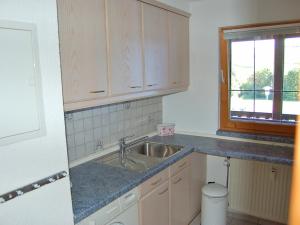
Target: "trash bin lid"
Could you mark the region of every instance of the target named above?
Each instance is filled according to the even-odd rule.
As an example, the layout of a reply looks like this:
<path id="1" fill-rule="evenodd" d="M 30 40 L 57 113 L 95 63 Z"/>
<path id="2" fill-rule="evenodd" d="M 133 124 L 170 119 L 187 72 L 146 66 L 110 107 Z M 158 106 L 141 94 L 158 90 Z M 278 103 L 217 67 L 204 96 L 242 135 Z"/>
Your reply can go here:
<path id="1" fill-rule="evenodd" d="M 227 188 L 225 186 L 215 183 L 209 183 L 211 184 L 206 184 L 202 189 L 202 193 L 207 196 L 210 197 L 214 197 L 218 198 L 221 197 L 225 197 L 228 193 Z"/>

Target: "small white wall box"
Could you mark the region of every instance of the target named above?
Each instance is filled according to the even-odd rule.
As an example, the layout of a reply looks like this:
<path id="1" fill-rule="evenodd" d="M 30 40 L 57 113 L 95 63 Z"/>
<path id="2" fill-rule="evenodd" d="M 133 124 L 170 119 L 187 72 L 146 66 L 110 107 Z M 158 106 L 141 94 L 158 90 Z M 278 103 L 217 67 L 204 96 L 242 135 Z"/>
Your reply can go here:
<path id="1" fill-rule="evenodd" d="M 1 105 L 0 114 L 0 145 L 10 144 L 21 140 L 34 138 L 45 134 L 45 128 L 43 108 L 39 63 L 37 35 L 35 24 L 28 23 L 7 21 L 0 20 L 0 101 Z"/>

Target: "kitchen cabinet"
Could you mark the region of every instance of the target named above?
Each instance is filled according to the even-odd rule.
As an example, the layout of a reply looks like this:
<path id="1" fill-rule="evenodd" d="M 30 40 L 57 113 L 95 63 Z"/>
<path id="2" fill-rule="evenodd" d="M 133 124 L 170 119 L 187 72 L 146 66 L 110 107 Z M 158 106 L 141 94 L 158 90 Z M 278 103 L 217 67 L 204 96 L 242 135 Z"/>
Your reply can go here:
<path id="1" fill-rule="evenodd" d="M 140 225 L 168 225 L 169 223 L 169 211 L 170 207 L 169 200 L 169 183 L 170 182 L 166 181 L 158 187 L 151 192 L 145 196 L 140 200 Z"/>
<path id="2" fill-rule="evenodd" d="M 198 153 L 192 153 L 172 165 L 143 183 L 140 187 L 141 196 L 140 205 L 140 225 L 149 225 L 158 224 L 167 225 L 169 220 L 171 225 L 187 225 L 200 213 L 201 205 L 201 190 L 206 181 L 206 155 Z M 169 205 L 158 196 L 159 190 L 166 189 L 161 186 L 167 186 L 166 183 L 168 184 Z M 165 210 L 167 207 L 169 211 Z"/>
<path id="3" fill-rule="evenodd" d="M 181 87 L 183 88 L 187 88 L 189 84 L 189 19 L 181 15 L 170 12 L 168 13 L 169 35 L 169 82 L 170 88 L 177 88 Z"/>
<path id="4" fill-rule="evenodd" d="M 108 21 L 109 49 L 110 55 L 109 64 L 111 76 L 110 77 L 110 86 L 112 95 L 117 95 L 141 91 L 143 90 L 143 68 L 142 45 L 142 32 L 141 9 L 141 2 L 134 0 L 110 0 L 107 1 L 108 7 Z"/>
<path id="5" fill-rule="evenodd" d="M 142 184 L 141 185 L 141 196 L 143 196 L 145 195 L 156 188 L 169 179 L 168 173 L 168 169 L 165 169 L 156 175 L 146 181 Z"/>
<path id="6" fill-rule="evenodd" d="M 201 208 L 201 199 L 202 195 L 201 190 L 203 186 L 206 182 L 206 155 L 204 154 L 194 152 L 191 154 L 190 161 L 189 173 L 190 177 L 190 204 L 189 217 L 190 221 L 194 219 L 200 212 Z"/>
<path id="7" fill-rule="evenodd" d="M 142 3 L 143 11 L 143 30 L 144 50 L 145 72 L 145 78 L 144 82 L 145 86 L 145 90 L 149 90 L 160 89 L 166 88 L 168 84 L 168 14 L 166 10 L 148 4 Z"/>
<path id="8" fill-rule="evenodd" d="M 189 59 L 188 26 L 190 14 L 158 2 L 150 0 L 67 0 L 57 0 L 60 46 L 61 66 L 64 103 L 64 110 L 69 111 L 143 98 L 174 93 L 186 90 L 189 83 Z"/>
<path id="9" fill-rule="evenodd" d="M 59 30 L 61 63 L 63 89 L 64 103 L 66 105 L 76 102 L 87 102 L 96 99 L 100 99 L 108 95 L 107 66 L 106 29 L 105 0 L 57 0 L 58 8 Z M 80 103 L 78 107 L 80 109 Z"/>
<path id="10" fill-rule="evenodd" d="M 190 196 L 190 186 L 189 173 L 189 169 L 188 167 L 183 169 L 175 175 L 170 179 L 170 206 L 171 204 L 170 211 L 170 224 L 175 225 L 186 225 L 190 222 L 189 219 Z"/>

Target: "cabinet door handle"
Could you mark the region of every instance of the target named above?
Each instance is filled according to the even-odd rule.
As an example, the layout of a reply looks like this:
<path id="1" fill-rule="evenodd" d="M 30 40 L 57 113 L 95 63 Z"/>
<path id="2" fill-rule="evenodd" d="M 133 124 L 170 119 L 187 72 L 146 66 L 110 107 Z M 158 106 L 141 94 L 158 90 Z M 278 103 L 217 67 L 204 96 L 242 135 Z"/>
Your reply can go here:
<path id="1" fill-rule="evenodd" d="M 142 88 L 142 86 L 130 86 L 131 90 L 132 89 Z"/>
<path id="2" fill-rule="evenodd" d="M 180 182 L 181 180 L 182 182 L 182 178 L 179 178 L 179 179 L 173 182 L 173 184 L 176 184 Z"/>
<path id="3" fill-rule="evenodd" d="M 106 91 L 104 90 L 100 90 L 96 91 L 91 91 L 89 92 L 93 94 L 100 93 L 104 93 Z"/>
<path id="4" fill-rule="evenodd" d="M 166 189 L 159 193 L 157 194 L 162 195 L 168 191 L 168 188 L 166 188 Z"/>
<path id="5" fill-rule="evenodd" d="M 159 84 L 154 83 L 156 84 L 150 84 L 146 86 L 150 87 L 157 86 Z"/>
<path id="6" fill-rule="evenodd" d="M 181 168 L 185 166 L 186 164 L 186 162 L 182 163 L 180 166 L 179 164 L 179 168 Z"/>
<path id="7" fill-rule="evenodd" d="M 157 185 L 162 179 L 163 178 L 159 178 L 159 179 L 155 181 L 152 183 L 150 184 L 153 185 Z"/>

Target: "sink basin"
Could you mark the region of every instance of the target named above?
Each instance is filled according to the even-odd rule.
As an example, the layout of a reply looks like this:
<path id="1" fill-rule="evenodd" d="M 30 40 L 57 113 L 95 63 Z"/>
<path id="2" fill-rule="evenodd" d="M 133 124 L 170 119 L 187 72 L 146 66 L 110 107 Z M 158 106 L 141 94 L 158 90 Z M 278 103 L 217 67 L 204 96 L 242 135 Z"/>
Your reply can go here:
<path id="1" fill-rule="evenodd" d="M 122 162 L 119 157 L 119 153 L 117 152 L 104 156 L 96 160 L 96 162 L 102 163 L 110 166 L 122 168 L 137 172 L 143 172 L 147 170 L 157 164 L 180 151 L 184 147 L 173 145 L 167 145 L 158 143 L 148 142 L 142 142 L 131 147 L 127 149 L 126 158 Z"/>
<path id="2" fill-rule="evenodd" d="M 119 153 L 112 153 L 112 154 L 99 158 L 99 159 L 95 161 L 98 162 L 115 167 L 123 168 L 134 171 L 138 172 L 142 172 L 148 169 L 147 164 L 144 162 L 140 160 L 136 159 L 132 159 L 131 157 L 127 157 L 127 159 L 122 162 L 120 161 L 119 157 Z"/>
<path id="3" fill-rule="evenodd" d="M 167 158 L 178 152 L 183 148 L 182 146 L 170 145 L 161 144 L 159 143 L 146 142 L 139 145 L 137 145 L 129 149 L 130 152 L 135 152 L 139 154 L 141 154 L 148 157 L 163 158 Z"/>

